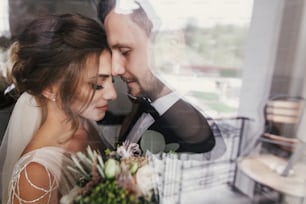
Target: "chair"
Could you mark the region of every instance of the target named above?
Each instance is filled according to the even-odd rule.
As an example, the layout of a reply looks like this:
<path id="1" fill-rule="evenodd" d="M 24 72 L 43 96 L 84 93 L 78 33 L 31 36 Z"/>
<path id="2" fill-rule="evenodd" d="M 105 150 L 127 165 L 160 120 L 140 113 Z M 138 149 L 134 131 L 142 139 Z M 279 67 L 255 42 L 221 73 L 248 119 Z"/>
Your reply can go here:
<path id="1" fill-rule="evenodd" d="M 260 142 L 264 142 L 274 144 L 282 149 L 287 151 L 292 152 L 298 142 L 295 136 L 295 133 L 298 127 L 302 113 L 303 113 L 304 99 L 300 97 L 277 97 L 269 100 L 264 108 L 265 124 L 265 130 L 263 134 L 259 139 Z"/>
<path id="2" fill-rule="evenodd" d="M 261 148 L 263 149 L 258 155 L 253 155 L 240 158 L 238 162 L 238 168 L 245 174 L 258 184 L 262 186 L 268 187 L 280 193 L 303 198 L 306 193 L 306 164 L 299 161 L 306 147 L 306 137 L 305 130 L 301 130 L 302 125 L 299 128 L 299 124 L 306 123 L 306 116 L 304 112 L 304 99 L 300 97 L 276 97 L 278 98 L 273 98 L 267 102 L 264 108 L 265 122 L 265 130 L 256 144 L 262 144 Z M 265 143 L 273 145 L 274 152 L 270 146 L 266 149 L 263 148 Z M 284 133 L 291 133 L 291 136 Z"/>

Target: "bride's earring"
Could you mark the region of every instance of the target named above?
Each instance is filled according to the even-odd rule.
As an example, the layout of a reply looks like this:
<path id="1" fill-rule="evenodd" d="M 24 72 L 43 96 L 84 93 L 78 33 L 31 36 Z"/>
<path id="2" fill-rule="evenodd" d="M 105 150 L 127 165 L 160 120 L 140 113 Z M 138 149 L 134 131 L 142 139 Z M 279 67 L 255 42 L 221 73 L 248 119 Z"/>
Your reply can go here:
<path id="1" fill-rule="evenodd" d="M 44 91 L 42 95 L 47 99 L 53 102 L 56 102 L 56 94 L 51 92 L 52 91 L 47 90 L 45 91 Z"/>
<path id="2" fill-rule="evenodd" d="M 56 102 L 56 96 L 53 94 L 47 94 L 49 95 L 44 95 L 44 97 L 53 102 Z"/>

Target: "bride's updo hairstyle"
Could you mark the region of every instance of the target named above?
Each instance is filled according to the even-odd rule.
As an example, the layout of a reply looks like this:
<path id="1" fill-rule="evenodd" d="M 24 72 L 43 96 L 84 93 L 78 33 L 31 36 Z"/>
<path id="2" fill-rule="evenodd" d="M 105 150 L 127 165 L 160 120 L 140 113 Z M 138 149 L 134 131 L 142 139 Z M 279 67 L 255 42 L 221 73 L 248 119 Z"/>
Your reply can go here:
<path id="1" fill-rule="evenodd" d="M 45 89 L 55 84 L 60 86 L 56 97 L 60 99 L 64 112 L 72 119 L 75 126 L 77 122 L 75 115 L 70 108 L 70 106 L 78 93 L 78 87 L 84 80 L 86 73 L 85 65 L 88 57 L 95 57 L 97 65 L 96 66 L 98 71 L 99 56 L 107 47 L 106 34 L 102 27 L 96 21 L 79 15 L 65 14 L 63 15 L 58 15 L 42 17 L 31 22 L 22 33 L 18 36 L 11 48 L 11 60 L 13 58 L 10 79 L 15 85 L 18 92 L 21 93 L 26 91 L 36 97 L 43 110 L 47 100 L 42 94 Z M 94 94 L 94 89 L 88 93 L 87 99 L 87 103 L 89 103 Z"/>

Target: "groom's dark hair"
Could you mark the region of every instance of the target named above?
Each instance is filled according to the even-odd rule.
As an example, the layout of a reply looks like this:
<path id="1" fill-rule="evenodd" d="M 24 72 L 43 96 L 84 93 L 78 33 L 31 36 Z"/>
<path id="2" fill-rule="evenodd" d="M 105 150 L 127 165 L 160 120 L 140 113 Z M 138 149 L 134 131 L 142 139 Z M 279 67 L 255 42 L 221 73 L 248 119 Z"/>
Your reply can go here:
<path id="1" fill-rule="evenodd" d="M 142 7 L 138 2 L 134 2 L 137 3 L 139 6 L 139 8 L 135 10 L 130 14 L 129 15 L 133 21 L 134 22 L 143 30 L 144 30 L 148 37 L 150 36 L 153 26 L 152 22 L 148 17 L 146 13 Z M 106 18 L 109 13 L 114 9 L 115 9 L 116 3 L 117 0 L 100 0 L 98 4 L 97 11 L 99 20 L 104 24 Z"/>

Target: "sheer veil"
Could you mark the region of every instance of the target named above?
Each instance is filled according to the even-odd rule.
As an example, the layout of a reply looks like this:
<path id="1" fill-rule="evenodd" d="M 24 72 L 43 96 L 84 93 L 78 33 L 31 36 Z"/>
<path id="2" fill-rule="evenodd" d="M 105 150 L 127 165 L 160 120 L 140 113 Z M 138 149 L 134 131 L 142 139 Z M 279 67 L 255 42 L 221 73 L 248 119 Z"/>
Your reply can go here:
<path id="1" fill-rule="evenodd" d="M 6 203 L 8 198 L 8 187 L 14 165 L 19 158 L 22 153 L 24 149 L 30 141 L 32 137 L 35 132 L 39 127 L 41 122 L 41 110 L 38 106 L 37 102 L 33 96 L 27 93 L 23 93 L 19 98 L 15 106 L 13 111 L 0 148 L 0 159 L 1 181 L 1 185 L 2 203 Z"/>

